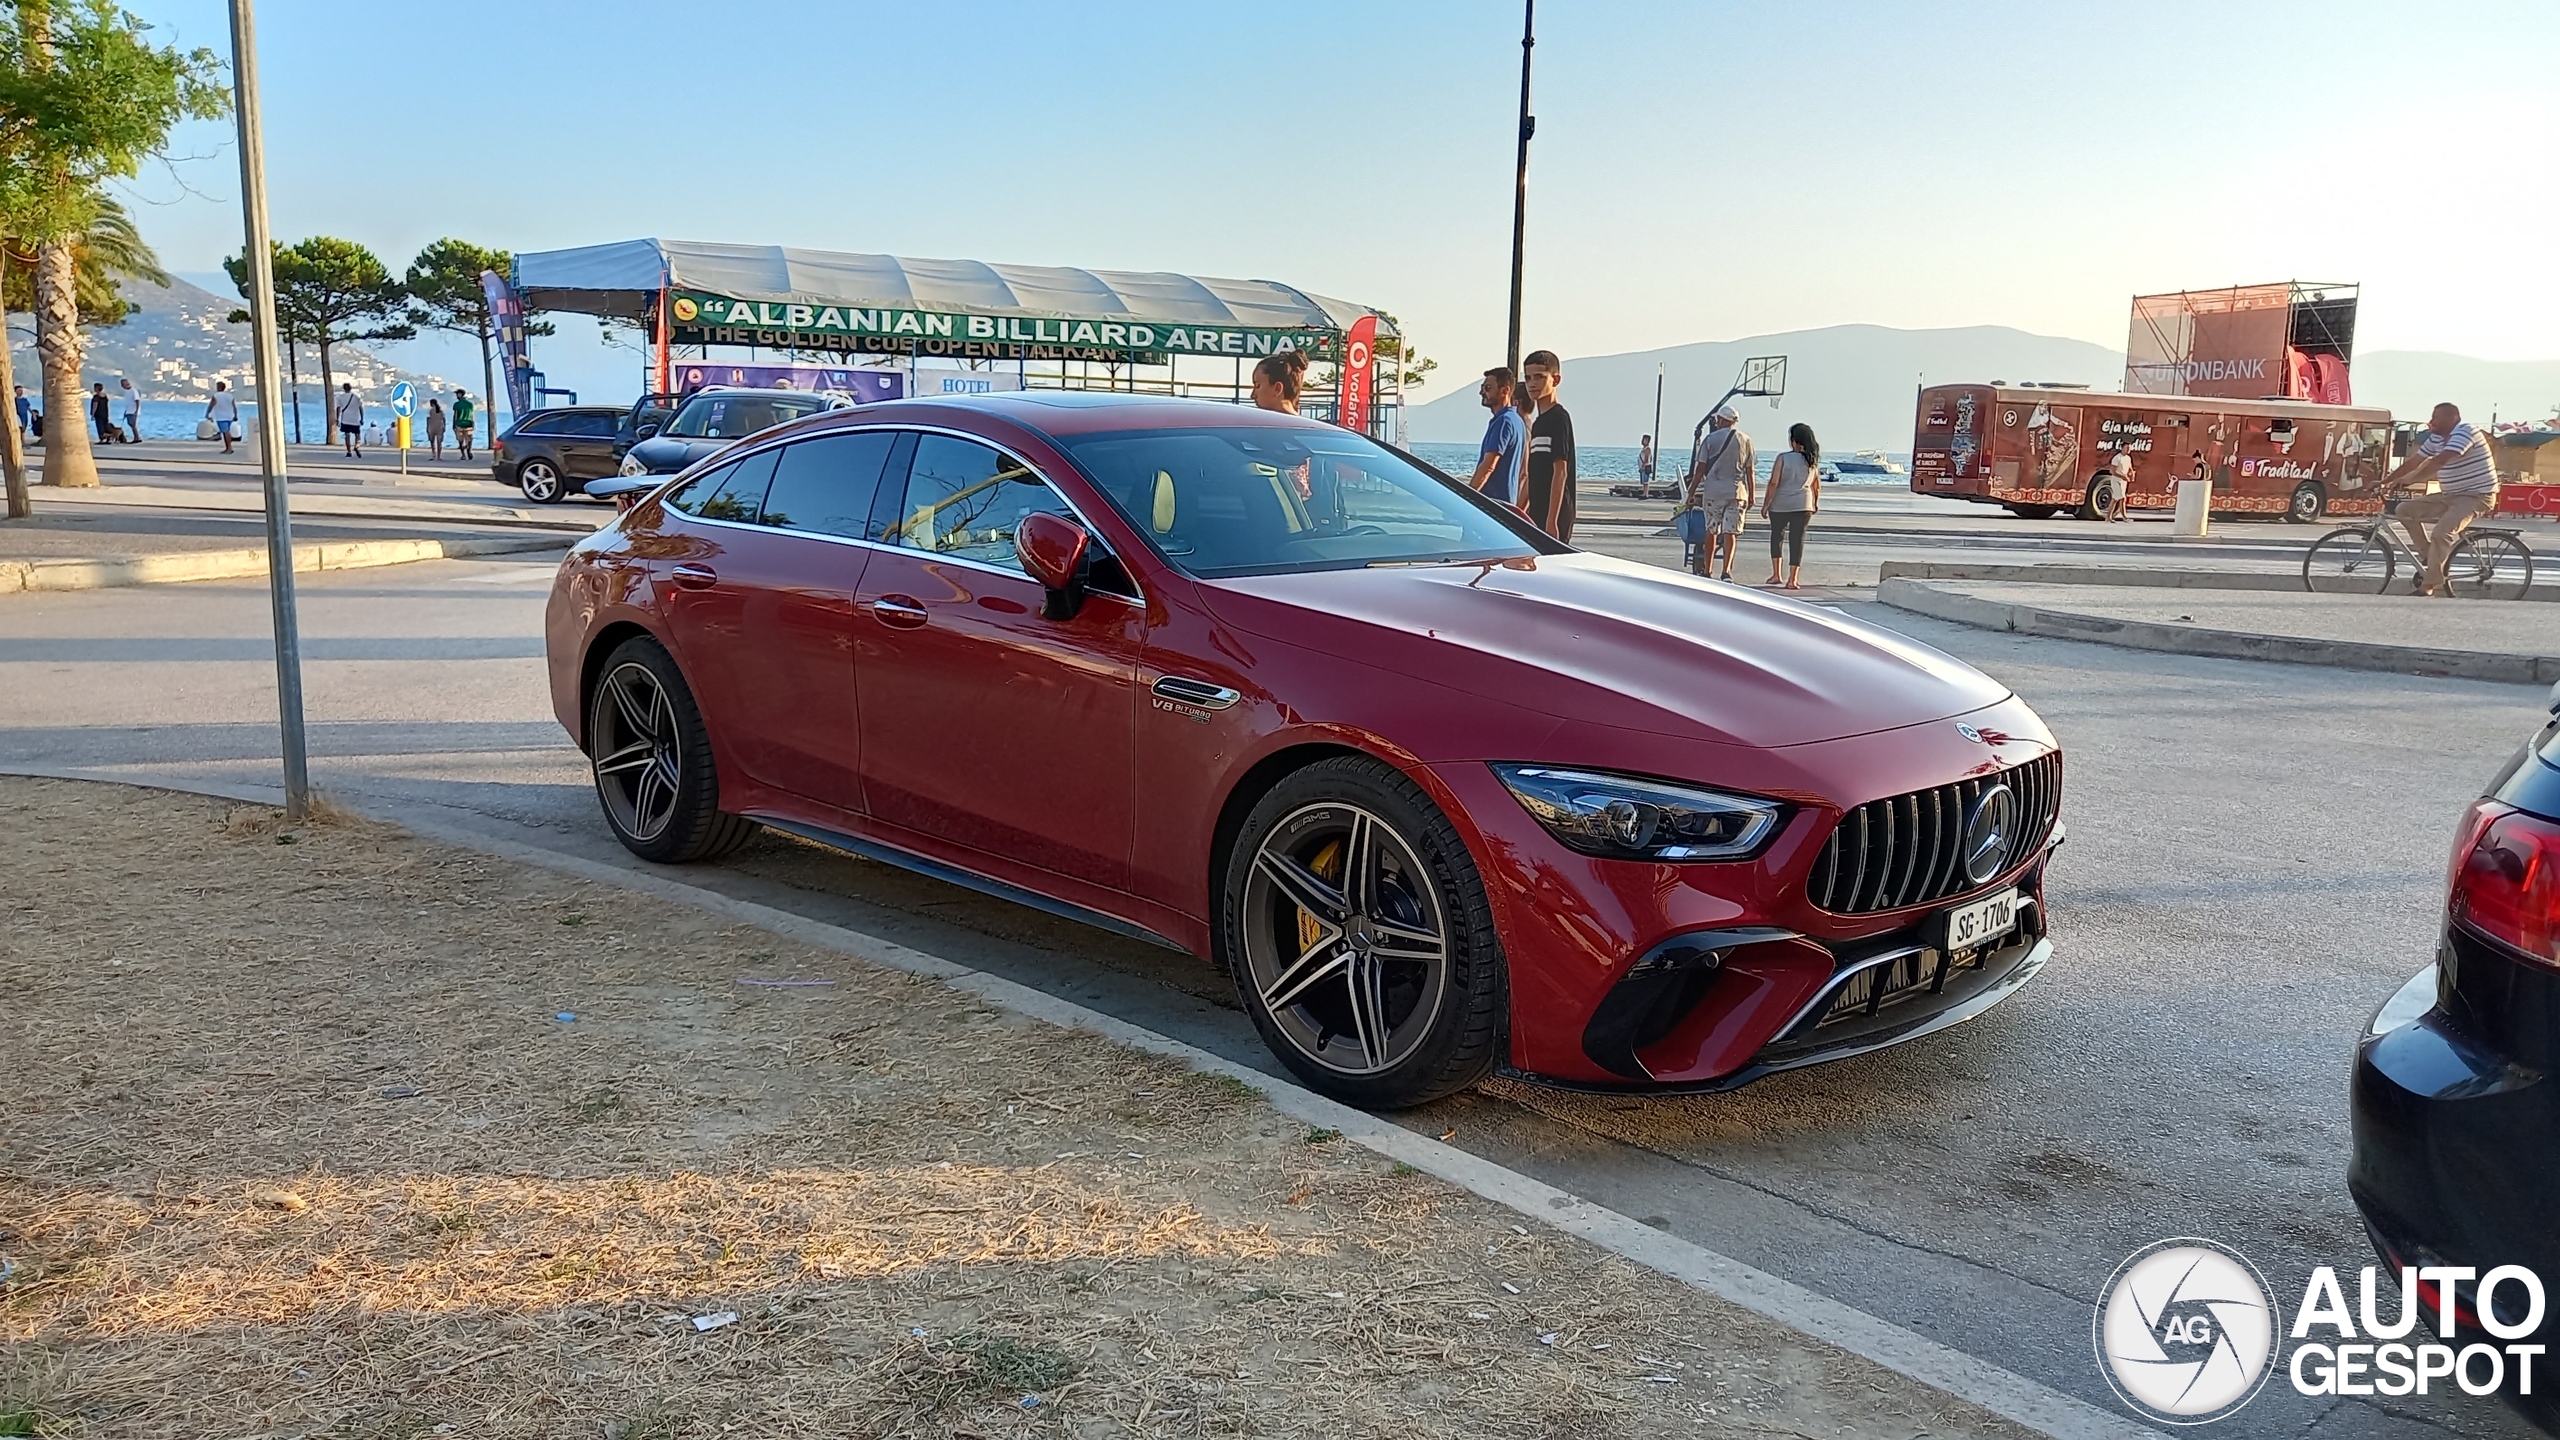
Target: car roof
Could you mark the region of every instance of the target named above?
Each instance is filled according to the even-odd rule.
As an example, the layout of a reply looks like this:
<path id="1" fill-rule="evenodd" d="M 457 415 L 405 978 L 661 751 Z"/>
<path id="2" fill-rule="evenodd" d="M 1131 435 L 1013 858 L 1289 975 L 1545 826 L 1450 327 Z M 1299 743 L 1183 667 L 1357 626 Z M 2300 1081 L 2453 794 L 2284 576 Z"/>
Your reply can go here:
<path id="1" fill-rule="evenodd" d="M 1320 422 L 1229 402 L 1105 392 L 1045 391 L 989 392 L 975 395 L 894 400 L 860 405 L 854 412 L 860 423 L 927 422 L 970 416 L 994 416 L 1038 433 L 1053 435 L 1085 434 L 1128 430 L 1250 426 L 1274 428 L 1335 429 Z"/>

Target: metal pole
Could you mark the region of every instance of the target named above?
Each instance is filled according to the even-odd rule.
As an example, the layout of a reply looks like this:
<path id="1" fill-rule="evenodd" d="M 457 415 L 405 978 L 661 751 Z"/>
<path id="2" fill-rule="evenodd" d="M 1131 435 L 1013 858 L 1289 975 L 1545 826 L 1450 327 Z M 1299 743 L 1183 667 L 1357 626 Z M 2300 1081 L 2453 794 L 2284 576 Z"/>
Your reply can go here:
<path id="1" fill-rule="evenodd" d="M 1534 44 L 1534 0 L 1524 0 L 1524 24 L 1518 128 L 1514 230 L 1512 241 L 1507 361 L 1515 376 L 1520 372 L 1525 215 L 1530 143 L 1536 123 L 1530 111 L 1531 63 Z"/>
<path id="2" fill-rule="evenodd" d="M 276 401 L 280 396 L 275 290 L 265 188 L 251 0 L 230 0 L 234 79 L 254 360 L 258 393 L 259 451 L 263 483 L 287 819 L 300 820 L 308 814 L 310 799 L 287 484 L 284 419 Z"/>
<path id="3" fill-rule="evenodd" d="M 1664 381 L 1666 365 L 1658 362 L 1657 371 L 1657 390 L 1653 428 L 1651 434 L 1653 449 L 1653 466 L 1655 474 L 1659 475 L 1662 467 L 1665 438 L 1661 427 Z"/>

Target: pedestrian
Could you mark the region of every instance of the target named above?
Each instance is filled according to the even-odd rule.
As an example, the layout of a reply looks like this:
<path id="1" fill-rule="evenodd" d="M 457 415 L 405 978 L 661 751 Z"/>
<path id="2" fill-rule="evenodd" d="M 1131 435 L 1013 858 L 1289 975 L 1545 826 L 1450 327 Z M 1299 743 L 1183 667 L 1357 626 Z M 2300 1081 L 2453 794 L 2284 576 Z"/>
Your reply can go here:
<path id="1" fill-rule="evenodd" d="M 2210 483 L 2211 473 L 2204 450 L 2198 449 L 2193 452 L 2190 467 L 2184 479 Z"/>
<path id="2" fill-rule="evenodd" d="M 350 382 L 342 382 L 340 393 L 333 402 L 332 414 L 342 440 L 344 455 L 353 458 L 362 458 L 361 446 L 365 416 L 363 403 L 353 390 Z"/>
<path id="3" fill-rule="evenodd" d="M 133 385 L 129 377 L 120 377 L 119 394 L 126 443 L 140 443 L 139 427 L 142 401 L 140 393 Z"/>
<path id="4" fill-rule="evenodd" d="M 476 414 L 476 407 L 465 390 L 458 388 L 454 391 L 453 423 L 459 459 L 468 463 L 473 457 L 473 442 Z"/>
<path id="5" fill-rule="evenodd" d="M 431 459 L 440 461 L 447 419 L 440 400 L 431 396 L 425 420 L 425 426 L 431 452 Z"/>
<path id="6" fill-rule="evenodd" d="M 1653 440 L 1649 433 L 1641 437 L 1637 462 L 1639 488 L 1649 491 L 1653 483 L 1656 469 Z"/>
<path id="7" fill-rule="evenodd" d="M 1536 414 L 1531 429 L 1529 472 L 1524 485 L 1524 502 L 1531 520 L 1557 539 L 1570 544 L 1576 516 L 1575 489 L 1576 455 L 1571 416 L 1556 397 L 1562 365 L 1555 353 L 1544 349 L 1531 352 L 1523 361 L 1524 380 Z"/>
<path id="8" fill-rule="evenodd" d="M 1292 350 L 1276 353 L 1258 362 L 1252 373 L 1252 401 L 1258 408 L 1288 415 L 1298 415 L 1302 376 L 1308 364 L 1302 352 Z"/>
<path id="9" fill-rule="evenodd" d="M 33 405 L 22 384 L 15 387 L 14 399 L 17 423 L 23 441 L 31 432 L 31 420 Z"/>
<path id="10" fill-rule="evenodd" d="M 88 407 L 99 443 L 112 443 L 116 436 L 112 415 L 113 402 L 107 393 L 103 382 L 95 383 Z"/>
<path id="11" fill-rule="evenodd" d="M 1800 574 L 1806 532 L 1811 518 L 1819 509 L 1820 473 L 1820 449 L 1810 425 L 1799 422 L 1788 427 L 1789 450 L 1779 455 L 1773 465 L 1767 495 L 1761 506 L 1762 517 L 1770 522 L 1771 575 L 1765 586 L 1781 586 L 1780 561 L 1785 558 L 1784 589 L 1801 591 Z"/>
<path id="12" fill-rule="evenodd" d="M 1687 477 L 1687 502 L 1702 514 L 1701 543 L 1694 572 L 1731 582 L 1731 566 L 1737 554 L 1747 511 L 1756 501 L 1756 458 L 1750 437 L 1738 428 L 1738 412 L 1726 404 L 1710 415 L 1708 433 L 1699 439 Z"/>
<path id="13" fill-rule="evenodd" d="M 2496 507 L 2499 487 L 2488 435 L 2461 419 L 2459 408 L 2449 402 L 2436 405 L 2409 455 L 2384 478 L 2385 487 L 2414 487 L 2434 480 L 2439 491 L 2402 500 L 2394 513 L 2406 529 L 2422 565 L 2415 594 L 2451 597 L 2446 572 L 2453 544 L 2463 530 Z"/>
<path id="14" fill-rule="evenodd" d="M 2130 486 L 2133 475 L 2133 462 L 2128 452 L 2118 448 L 2109 461 L 2106 502 L 2101 514 L 2109 524 L 2126 520 Z"/>
<path id="15" fill-rule="evenodd" d="M 214 391 L 208 402 L 206 417 L 214 426 L 222 441 L 224 454 L 234 453 L 234 443 L 239 427 L 239 413 L 237 397 L 229 389 L 226 381 L 217 379 Z"/>
<path id="16" fill-rule="evenodd" d="M 1480 402 L 1491 412 L 1471 486 L 1491 499 L 1516 507 L 1520 469 L 1528 444 L 1527 426 L 1513 406 L 1514 373 L 1505 365 L 1486 370 L 1480 389 Z"/>

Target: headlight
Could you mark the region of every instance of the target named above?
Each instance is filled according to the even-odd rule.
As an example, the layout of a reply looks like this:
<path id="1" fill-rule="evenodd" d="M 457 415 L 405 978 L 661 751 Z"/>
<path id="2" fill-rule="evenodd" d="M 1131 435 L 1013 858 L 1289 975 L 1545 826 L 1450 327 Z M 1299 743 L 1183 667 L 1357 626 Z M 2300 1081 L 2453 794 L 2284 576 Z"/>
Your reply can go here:
<path id="1" fill-rule="evenodd" d="M 641 477 L 649 474 L 646 466 L 634 456 L 627 455 L 619 469 L 618 475 L 623 478 Z"/>
<path id="2" fill-rule="evenodd" d="M 1645 860 L 1728 861 L 1747 858 L 1775 833 L 1787 807 L 1771 800 L 1606 773 L 1519 765 L 1494 765 L 1493 770 L 1520 803 L 1560 841 L 1578 852 L 1607 858 Z"/>

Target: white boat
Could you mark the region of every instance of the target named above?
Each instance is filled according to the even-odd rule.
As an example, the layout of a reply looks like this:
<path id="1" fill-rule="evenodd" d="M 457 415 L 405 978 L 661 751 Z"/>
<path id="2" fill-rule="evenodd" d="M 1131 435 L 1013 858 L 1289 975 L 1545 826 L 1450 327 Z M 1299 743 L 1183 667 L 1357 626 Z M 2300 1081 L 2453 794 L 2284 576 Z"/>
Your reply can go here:
<path id="1" fill-rule="evenodd" d="M 1889 459 L 1881 451 L 1863 450 L 1844 458 L 1839 458 L 1832 462 L 1843 476 L 1870 479 L 1904 476 L 1906 472 L 1902 465 Z"/>

